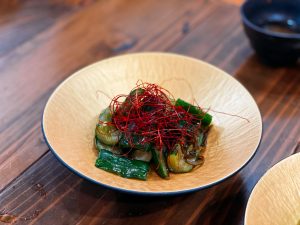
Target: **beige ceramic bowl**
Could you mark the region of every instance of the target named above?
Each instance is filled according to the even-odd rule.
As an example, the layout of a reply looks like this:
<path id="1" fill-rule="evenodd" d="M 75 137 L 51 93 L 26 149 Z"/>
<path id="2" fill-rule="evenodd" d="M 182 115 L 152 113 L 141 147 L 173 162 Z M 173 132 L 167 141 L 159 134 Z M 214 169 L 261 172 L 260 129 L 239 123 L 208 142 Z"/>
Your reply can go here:
<path id="1" fill-rule="evenodd" d="M 283 160 L 270 169 L 260 180 L 255 187 L 249 199 L 247 206 L 245 220 L 245 225 L 300 225 L 300 152 Z"/>
<path id="2" fill-rule="evenodd" d="M 262 123 L 260 113 L 254 100 L 245 88 L 232 77 L 221 70 L 207 63 L 191 58 L 174 54 L 158 53 L 140 53 L 120 56 L 107 59 L 96 63 L 80 70 L 67 79 L 57 88 L 49 99 L 45 108 L 42 122 L 45 139 L 55 155 L 68 167 L 82 177 L 100 184 L 117 189 L 136 193 L 159 194 L 170 194 L 186 192 L 205 188 L 224 180 L 238 171 L 252 158 L 260 141 L 262 130 Z M 210 112 L 213 116 L 213 128 L 208 139 L 208 148 L 205 155 L 205 162 L 203 166 L 185 174 L 171 174 L 170 180 L 163 180 L 151 171 L 147 181 L 142 181 L 123 178 L 99 169 L 94 166 L 97 154 L 94 144 L 94 131 L 99 112 L 109 104 L 112 97 L 119 94 L 127 94 L 136 84 L 138 80 L 158 84 L 170 91 L 175 97 L 179 97 L 188 101 L 195 99 L 200 106 L 214 110 Z M 247 120 L 234 116 L 213 112 L 216 111 L 239 115 Z"/>

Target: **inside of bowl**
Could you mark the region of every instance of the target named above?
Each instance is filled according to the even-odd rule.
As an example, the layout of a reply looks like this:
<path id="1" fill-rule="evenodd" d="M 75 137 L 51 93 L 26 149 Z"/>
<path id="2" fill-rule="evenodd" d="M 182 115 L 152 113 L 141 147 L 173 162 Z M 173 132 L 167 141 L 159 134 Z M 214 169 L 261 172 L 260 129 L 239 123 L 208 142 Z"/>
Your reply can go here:
<path id="1" fill-rule="evenodd" d="M 269 31 L 278 33 L 295 34 L 300 34 L 300 0 L 292 0 L 288 1 L 284 0 L 251 0 L 246 3 L 244 7 L 244 13 L 248 20 L 255 25 L 265 29 Z"/>
<path id="2" fill-rule="evenodd" d="M 299 225 L 300 215 L 300 196 L 299 192 L 300 188 L 300 177 L 299 173 L 300 167 L 300 152 L 289 157 L 278 163 L 270 169 L 268 171 L 260 180 L 255 187 L 249 199 L 246 211 L 245 220 L 245 225 Z"/>

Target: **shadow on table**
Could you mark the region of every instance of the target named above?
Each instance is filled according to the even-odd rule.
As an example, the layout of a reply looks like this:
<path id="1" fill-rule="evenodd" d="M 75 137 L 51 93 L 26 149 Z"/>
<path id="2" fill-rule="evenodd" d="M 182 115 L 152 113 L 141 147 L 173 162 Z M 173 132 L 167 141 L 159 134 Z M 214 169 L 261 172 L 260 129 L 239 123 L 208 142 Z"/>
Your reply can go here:
<path id="1" fill-rule="evenodd" d="M 240 225 L 244 224 L 244 216 L 247 203 L 249 196 L 246 196 L 246 193 L 243 180 L 241 176 L 238 174 L 223 183 L 222 185 L 216 186 L 214 191 L 212 194 L 214 195 L 199 214 L 198 218 L 194 224 L 224 225 L 225 224 L 236 225 Z"/>
<path id="2" fill-rule="evenodd" d="M 175 204 L 182 196 L 155 196 L 139 195 L 122 192 L 109 189 L 103 187 L 89 182 L 89 181 L 84 180 L 81 184 L 80 192 L 90 196 L 97 201 L 92 208 L 99 208 L 99 210 L 89 210 L 89 215 L 88 216 L 96 218 L 96 217 L 109 220 L 111 219 L 120 218 L 118 219 L 137 217 L 155 213 L 159 211 L 162 211 Z M 85 209 L 83 205 L 83 209 L 82 213 L 85 214 Z M 104 206 L 107 209 L 103 209 Z M 151 222 L 149 220 L 149 225 Z M 93 202 L 90 203 L 93 204 Z"/>
<path id="3" fill-rule="evenodd" d="M 180 224 L 190 222 L 193 224 L 210 224 L 214 225 L 223 224 L 237 225 L 241 224 L 247 200 L 247 197 L 243 195 L 244 191 L 242 178 L 238 175 L 235 176 L 222 183 L 207 189 L 183 195 L 167 196 L 151 196 L 135 195 L 106 189 L 90 183 L 86 181 L 82 182 L 81 192 L 91 195 L 99 195 L 98 198 L 92 207 L 92 209 L 87 211 L 83 210 L 84 217 L 93 218 L 93 221 L 100 221 L 105 220 L 108 224 L 113 221 L 119 220 L 131 224 L 137 223 L 150 224 L 164 223 L 167 224 Z"/>

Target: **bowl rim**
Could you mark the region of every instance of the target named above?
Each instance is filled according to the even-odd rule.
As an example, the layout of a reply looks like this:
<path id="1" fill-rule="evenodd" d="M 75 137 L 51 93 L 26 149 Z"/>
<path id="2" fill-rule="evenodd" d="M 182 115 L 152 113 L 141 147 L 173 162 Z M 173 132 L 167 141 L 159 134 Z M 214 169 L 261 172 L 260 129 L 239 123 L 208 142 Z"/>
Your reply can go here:
<path id="1" fill-rule="evenodd" d="M 128 53 L 110 57 L 99 60 L 91 64 L 89 64 L 74 72 L 63 80 L 58 84 L 49 97 L 43 111 L 42 115 L 41 124 L 41 128 L 44 139 L 47 145 L 56 158 L 60 162 L 68 169 L 80 177 L 91 182 L 106 188 L 113 190 L 118 191 L 129 194 L 134 194 L 146 196 L 171 196 L 185 194 L 197 191 L 206 189 L 216 185 L 222 182 L 231 177 L 239 172 L 254 158 L 261 143 L 263 130 L 263 125 L 261 113 L 257 104 L 253 97 L 243 84 L 239 82 L 236 78 L 226 72 L 215 66 L 202 60 L 188 56 L 180 54 L 165 52 L 137 52 L 135 53 Z M 93 66 L 98 63 L 103 61 L 110 60 L 121 57 L 127 56 L 130 55 L 161 55 L 177 57 L 184 58 L 198 62 L 199 61 L 206 65 L 211 67 L 217 70 L 221 71 L 232 78 L 241 85 L 253 100 L 258 110 L 260 118 L 260 126 L 261 128 L 259 140 L 255 149 L 252 154 L 248 159 L 242 166 L 226 176 L 221 179 L 215 181 L 206 185 L 177 191 L 161 191 L 157 192 L 151 191 L 140 191 L 127 189 L 113 186 L 102 183 L 99 181 L 91 178 L 73 168 L 69 165 L 57 154 L 55 150 L 51 145 L 47 138 L 46 133 L 44 127 L 44 118 L 47 107 L 53 95 L 60 89 L 62 85 L 74 76 L 78 75 L 80 71 L 81 71 Z"/>
<path id="2" fill-rule="evenodd" d="M 265 35 L 274 37 L 279 38 L 286 39 L 299 40 L 300 42 L 300 33 L 295 33 L 291 34 L 285 33 L 276 32 L 265 29 L 256 25 L 252 22 L 248 18 L 245 12 L 245 11 L 249 4 L 253 3 L 252 2 L 251 0 L 244 1 L 244 2 L 240 8 L 241 17 L 244 24 L 257 32 L 258 32 Z"/>

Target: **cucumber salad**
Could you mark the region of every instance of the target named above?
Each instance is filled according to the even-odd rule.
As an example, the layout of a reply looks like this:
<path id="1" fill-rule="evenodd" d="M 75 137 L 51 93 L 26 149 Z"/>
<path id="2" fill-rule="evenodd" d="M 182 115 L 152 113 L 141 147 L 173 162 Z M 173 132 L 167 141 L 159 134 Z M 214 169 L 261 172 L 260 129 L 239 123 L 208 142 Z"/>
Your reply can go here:
<path id="1" fill-rule="evenodd" d="M 169 91 L 155 84 L 149 83 L 139 82 L 128 95 L 116 95 L 107 107 L 101 111 L 95 131 L 95 145 L 99 153 L 98 157 L 95 164 L 98 168 L 118 175 L 125 178 L 131 178 L 143 180 L 147 179 L 150 169 L 155 170 L 160 177 L 165 179 L 169 179 L 169 173 L 186 173 L 203 164 L 204 160 L 203 153 L 205 149 L 208 136 L 212 121 L 212 116 L 196 104 L 192 104 L 179 98 L 175 99 Z"/>

